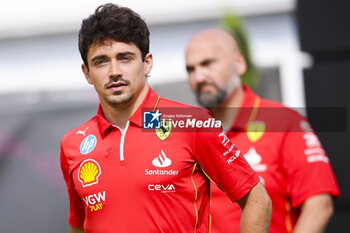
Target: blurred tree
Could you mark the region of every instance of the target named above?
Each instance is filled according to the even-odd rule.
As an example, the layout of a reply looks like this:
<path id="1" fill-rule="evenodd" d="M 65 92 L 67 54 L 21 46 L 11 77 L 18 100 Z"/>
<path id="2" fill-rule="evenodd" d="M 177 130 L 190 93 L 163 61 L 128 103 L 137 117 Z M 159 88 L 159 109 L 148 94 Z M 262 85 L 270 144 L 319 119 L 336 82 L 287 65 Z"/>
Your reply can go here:
<path id="1" fill-rule="evenodd" d="M 245 28 L 243 20 L 231 10 L 227 10 L 224 15 L 224 16 L 221 20 L 221 24 L 224 29 L 231 33 L 235 37 L 243 55 L 245 58 L 247 65 L 247 70 L 245 74 L 241 77 L 244 84 L 245 84 L 254 89 L 258 86 L 259 82 L 259 74 L 257 70 L 252 61 L 249 43 L 245 30 Z"/>

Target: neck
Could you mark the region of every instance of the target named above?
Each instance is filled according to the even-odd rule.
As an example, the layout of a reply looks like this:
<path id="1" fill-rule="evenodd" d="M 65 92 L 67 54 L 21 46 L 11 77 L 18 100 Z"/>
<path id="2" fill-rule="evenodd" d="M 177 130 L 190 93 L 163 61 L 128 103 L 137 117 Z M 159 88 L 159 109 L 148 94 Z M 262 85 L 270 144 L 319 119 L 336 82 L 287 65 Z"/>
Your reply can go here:
<path id="1" fill-rule="evenodd" d="M 242 104 L 244 97 L 244 92 L 243 87 L 241 84 L 240 86 L 236 88 L 227 100 L 226 100 L 221 104 L 215 108 L 211 109 L 213 114 L 216 119 L 221 121 L 222 123 L 223 130 L 226 131 L 230 130 L 237 116 L 238 111 L 240 107 Z"/>
<path id="2" fill-rule="evenodd" d="M 142 103 L 148 92 L 149 87 L 147 83 L 142 90 L 138 93 L 135 94 L 135 99 L 128 103 L 120 105 L 112 105 L 101 101 L 101 105 L 103 113 L 104 116 L 107 121 L 121 128 L 121 129 L 125 129 L 126 125 L 128 121 L 131 117 L 137 110 Z"/>

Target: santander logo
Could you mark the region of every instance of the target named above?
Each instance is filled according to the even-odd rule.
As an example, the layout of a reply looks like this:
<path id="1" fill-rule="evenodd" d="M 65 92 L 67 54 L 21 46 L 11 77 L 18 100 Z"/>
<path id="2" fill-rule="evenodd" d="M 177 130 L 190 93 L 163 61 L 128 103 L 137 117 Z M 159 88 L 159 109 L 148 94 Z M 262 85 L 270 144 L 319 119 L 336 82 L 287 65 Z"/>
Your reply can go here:
<path id="1" fill-rule="evenodd" d="M 163 150 L 162 149 L 161 154 L 159 154 L 154 160 L 153 158 L 152 164 L 156 167 L 166 167 L 170 166 L 172 162 L 171 161 L 165 154 Z"/>

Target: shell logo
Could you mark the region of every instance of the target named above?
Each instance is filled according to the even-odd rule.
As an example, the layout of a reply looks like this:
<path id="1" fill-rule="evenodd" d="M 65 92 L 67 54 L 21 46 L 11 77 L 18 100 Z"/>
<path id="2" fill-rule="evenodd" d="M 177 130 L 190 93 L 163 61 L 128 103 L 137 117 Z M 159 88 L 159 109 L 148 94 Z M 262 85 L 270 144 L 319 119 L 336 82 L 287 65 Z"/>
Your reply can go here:
<path id="1" fill-rule="evenodd" d="M 81 182 L 83 187 L 90 186 L 98 183 L 98 179 L 101 174 L 101 168 L 97 161 L 96 161 L 92 159 L 86 159 L 88 160 L 84 160 L 81 164 L 78 171 L 78 180 Z"/>

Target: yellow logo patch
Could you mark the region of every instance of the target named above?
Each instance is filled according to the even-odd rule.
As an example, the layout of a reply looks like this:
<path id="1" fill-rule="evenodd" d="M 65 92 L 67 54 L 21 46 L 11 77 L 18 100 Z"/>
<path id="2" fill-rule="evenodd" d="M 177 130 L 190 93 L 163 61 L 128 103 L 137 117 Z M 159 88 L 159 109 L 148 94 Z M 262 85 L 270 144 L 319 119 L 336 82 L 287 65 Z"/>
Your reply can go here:
<path id="1" fill-rule="evenodd" d="M 172 128 L 172 121 L 169 119 L 162 119 L 161 122 L 161 127 L 159 129 L 155 129 L 155 132 L 158 138 L 163 141 L 170 135 Z"/>
<path id="2" fill-rule="evenodd" d="M 98 177 L 99 177 L 101 173 L 101 169 L 99 164 L 95 160 L 91 159 L 87 159 L 82 162 L 79 168 L 78 175 L 78 180 L 82 183 L 83 187 L 90 186 L 98 183 Z"/>
<path id="3" fill-rule="evenodd" d="M 247 125 L 247 135 L 249 139 L 253 142 L 255 142 L 259 140 L 263 135 L 266 129 L 266 126 L 264 122 L 260 121 L 255 121 L 257 122 L 252 122 Z"/>

